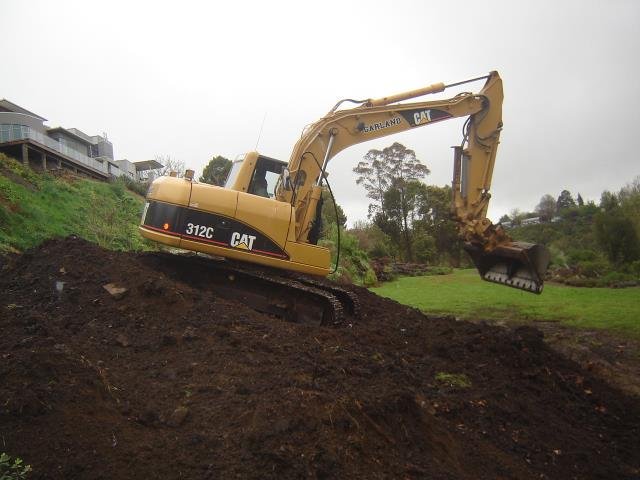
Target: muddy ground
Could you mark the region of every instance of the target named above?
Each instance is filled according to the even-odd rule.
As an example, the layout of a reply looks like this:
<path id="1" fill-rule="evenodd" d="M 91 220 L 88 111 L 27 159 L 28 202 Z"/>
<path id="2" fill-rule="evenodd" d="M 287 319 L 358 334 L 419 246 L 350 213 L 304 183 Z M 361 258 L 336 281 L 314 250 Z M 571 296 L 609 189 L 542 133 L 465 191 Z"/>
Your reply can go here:
<path id="1" fill-rule="evenodd" d="M 428 316 L 355 287 L 362 306 L 362 317 L 334 327 L 295 324 L 261 314 L 240 303 L 222 298 L 206 283 L 206 272 L 184 267 L 157 254 L 111 253 L 76 238 L 50 241 L 18 257 L 4 259 L 0 279 L 0 450 L 21 457 L 35 469 L 30 478 L 81 479 L 227 479 L 232 478 L 279 479 L 301 478 L 322 479 L 640 479 L 640 398 L 606 381 L 594 369 L 568 358 L 544 343 L 542 331 L 526 326 L 513 329 Z M 103 286 L 112 283 L 128 290 L 113 296 Z"/>

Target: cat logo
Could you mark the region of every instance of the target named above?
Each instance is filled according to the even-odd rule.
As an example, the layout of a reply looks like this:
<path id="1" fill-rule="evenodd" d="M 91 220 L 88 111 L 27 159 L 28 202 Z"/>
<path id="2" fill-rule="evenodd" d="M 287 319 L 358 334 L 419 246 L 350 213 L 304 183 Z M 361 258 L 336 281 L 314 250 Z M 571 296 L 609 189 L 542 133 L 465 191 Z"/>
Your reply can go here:
<path id="1" fill-rule="evenodd" d="M 409 124 L 414 127 L 425 125 L 452 117 L 450 113 L 446 111 L 435 109 L 414 109 L 402 111 L 400 113 Z"/>
<path id="2" fill-rule="evenodd" d="M 233 247 L 251 251 L 253 247 L 253 244 L 256 238 L 256 236 L 246 234 L 242 234 L 238 232 L 233 232 L 231 237 L 230 244 Z"/>
<path id="3" fill-rule="evenodd" d="M 414 115 L 414 124 L 417 126 L 422 124 L 427 123 L 432 121 L 431 112 L 431 110 L 422 110 L 424 111 L 415 112 Z"/>

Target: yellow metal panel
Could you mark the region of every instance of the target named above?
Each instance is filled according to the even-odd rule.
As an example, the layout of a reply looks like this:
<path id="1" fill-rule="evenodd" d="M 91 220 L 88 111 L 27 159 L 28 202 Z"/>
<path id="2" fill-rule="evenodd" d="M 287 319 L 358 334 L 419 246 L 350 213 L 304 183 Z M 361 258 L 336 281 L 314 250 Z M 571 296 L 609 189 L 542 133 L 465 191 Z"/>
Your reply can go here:
<path id="1" fill-rule="evenodd" d="M 282 248 L 284 248 L 290 224 L 292 208 L 290 204 L 272 199 L 241 192 L 236 192 L 238 196 L 237 207 L 235 218 L 239 221 L 245 223 L 258 230 L 277 244 Z"/>
<path id="2" fill-rule="evenodd" d="M 164 234 L 144 227 L 145 226 L 140 226 L 139 229 L 140 234 L 145 238 L 157 242 L 170 246 L 176 247 L 176 248 L 180 246 L 180 237 L 176 236 Z"/>
<path id="3" fill-rule="evenodd" d="M 247 192 L 258 158 L 258 153 L 254 151 L 246 153 L 239 172 L 233 185 L 227 186 L 231 189 L 241 192 Z"/>
<path id="4" fill-rule="evenodd" d="M 306 265 L 324 271 L 323 275 L 327 275 L 329 272 L 330 258 L 330 253 L 327 248 L 321 247 L 315 245 L 295 242 L 288 242 L 285 249 L 290 256 L 292 262 Z"/>
<path id="5" fill-rule="evenodd" d="M 197 183 L 193 183 L 191 197 L 189 207 L 195 209 L 231 217 L 235 217 L 238 192 L 233 190 L 225 189 L 220 187 L 207 184 Z"/>
<path id="6" fill-rule="evenodd" d="M 207 253 L 213 255 L 222 256 L 236 260 L 249 262 L 271 267 L 295 271 L 312 275 L 325 276 L 329 273 L 328 264 L 328 250 L 326 253 L 327 262 L 326 266 L 317 264 L 322 257 L 318 256 L 314 259 L 310 250 L 304 251 L 304 247 L 311 247 L 321 250 L 327 250 L 319 247 L 295 243 L 294 249 L 298 253 L 303 253 L 303 257 L 316 261 L 310 264 L 301 263 L 292 257 L 290 261 L 258 255 L 245 250 L 224 248 L 209 244 L 183 239 L 180 244 L 180 248 L 195 251 Z M 302 247 L 298 251 L 298 247 Z"/>
<path id="7" fill-rule="evenodd" d="M 163 176 L 154 180 L 148 191 L 147 196 L 147 200 L 157 200 L 178 205 L 188 205 L 191 188 L 191 182 L 181 178 Z"/>

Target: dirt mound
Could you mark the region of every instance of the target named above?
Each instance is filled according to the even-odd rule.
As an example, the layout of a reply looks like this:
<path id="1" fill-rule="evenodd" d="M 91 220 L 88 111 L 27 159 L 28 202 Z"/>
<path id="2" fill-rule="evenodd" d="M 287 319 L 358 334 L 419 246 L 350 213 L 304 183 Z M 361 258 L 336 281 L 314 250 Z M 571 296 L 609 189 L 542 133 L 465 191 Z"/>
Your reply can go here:
<path id="1" fill-rule="evenodd" d="M 513 330 L 431 317 L 358 288 L 363 318 L 337 328 L 292 324 L 255 312 L 244 305 L 221 298 L 200 280 L 190 281 L 189 272 L 155 254 L 112 253 L 75 238 L 50 241 L 4 265 L 0 281 L 0 355 L 0 450 L 22 457 L 35 468 L 31 478 L 82 479 L 177 478 L 208 479 L 228 478 L 507 479 L 638 478 L 640 474 L 640 405 L 550 349 L 543 343 L 540 331 L 525 327 Z"/>

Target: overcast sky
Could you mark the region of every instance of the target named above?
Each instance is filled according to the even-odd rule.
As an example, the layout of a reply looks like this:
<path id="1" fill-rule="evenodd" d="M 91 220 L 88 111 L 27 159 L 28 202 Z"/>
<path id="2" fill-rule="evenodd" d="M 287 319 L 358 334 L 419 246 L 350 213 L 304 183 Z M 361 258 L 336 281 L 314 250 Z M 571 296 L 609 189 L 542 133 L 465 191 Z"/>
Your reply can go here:
<path id="1" fill-rule="evenodd" d="M 514 208 L 532 211 L 545 192 L 557 197 L 563 188 L 597 202 L 603 189 L 617 190 L 640 174 L 636 141 L 640 124 L 640 98 L 638 91 L 640 64 L 640 0 L 432 1 L 258 1 L 254 2 L 22 1 L 0 0 L 2 55 L 0 62 L 0 96 L 49 119 L 48 126 L 76 127 L 89 134 L 108 133 L 117 157 L 137 161 L 167 154 L 199 172 L 213 155 L 233 157 L 254 149 L 266 114 L 258 150 L 265 155 L 286 160 L 303 127 L 324 115 L 339 99 L 379 97 L 441 81 L 451 83 L 498 70 L 505 84 L 504 127 L 494 173 L 489 216 L 494 220 Z M 332 187 L 351 222 L 366 217 L 368 198 L 356 184 L 352 169 L 370 148 L 382 149 L 397 140 L 412 149 L 432 171 L 426 183 L 443 185 L 451 182 L 452 169 L 451 145 L 460 144 L 462 120 L 457 119 L 355 146 L 334 157 L 329 168 Z M 449 97 L 458 91 L 449 90 L 430 99 Z M 475 83 L 463 89 L 477 91 L 483 84 Z"/>

